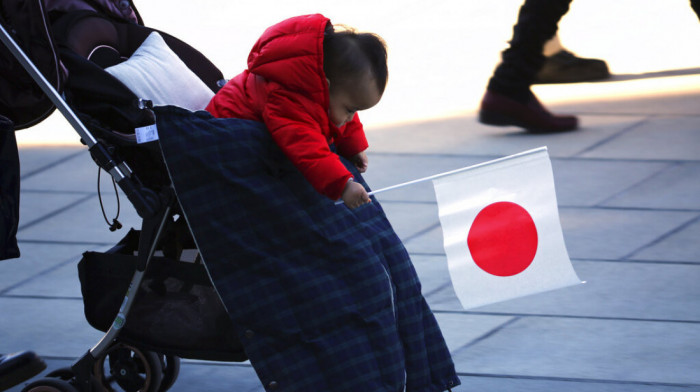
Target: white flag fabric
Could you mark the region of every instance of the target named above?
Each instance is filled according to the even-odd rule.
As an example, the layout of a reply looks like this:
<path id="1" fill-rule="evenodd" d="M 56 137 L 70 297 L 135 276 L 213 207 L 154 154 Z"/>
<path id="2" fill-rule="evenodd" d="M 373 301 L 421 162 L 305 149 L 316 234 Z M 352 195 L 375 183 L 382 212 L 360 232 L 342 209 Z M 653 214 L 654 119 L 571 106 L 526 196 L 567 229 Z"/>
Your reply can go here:
<path id="1" fill-rule="evenodd" d="M 571 264 L 565 245 L 559 218 L 551 164 L 546 147 L 536 149 L 459 170 L 433 180 L 450 274 L 454 289 L 462 305 L 466 309 L 577 284 L 581 282 Z"/>

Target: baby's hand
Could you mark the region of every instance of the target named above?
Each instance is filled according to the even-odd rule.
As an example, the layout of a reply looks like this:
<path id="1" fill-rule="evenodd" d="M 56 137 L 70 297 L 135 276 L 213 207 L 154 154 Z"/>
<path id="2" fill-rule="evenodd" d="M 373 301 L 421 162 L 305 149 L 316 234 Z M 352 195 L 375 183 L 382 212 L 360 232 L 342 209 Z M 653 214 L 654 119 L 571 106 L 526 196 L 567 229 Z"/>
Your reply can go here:
<path id="1" fill-rule="evenodd" d="M 353 209 L 362 205 L 363 204 L 371 202 L 371 200 L 365 189 L 361 184 L 357 183 L 352 180 L 349 180 L 344 189 L 341 197 L 346 206 Z"/>
<path id="2" fill-rule="evenodd" d="M 357 154 L 350 158 L 350 160 L 360 173 L 362 173 L 366 172 L 368 165 L 368 158 L 365 152 L 364 151 Z"/>

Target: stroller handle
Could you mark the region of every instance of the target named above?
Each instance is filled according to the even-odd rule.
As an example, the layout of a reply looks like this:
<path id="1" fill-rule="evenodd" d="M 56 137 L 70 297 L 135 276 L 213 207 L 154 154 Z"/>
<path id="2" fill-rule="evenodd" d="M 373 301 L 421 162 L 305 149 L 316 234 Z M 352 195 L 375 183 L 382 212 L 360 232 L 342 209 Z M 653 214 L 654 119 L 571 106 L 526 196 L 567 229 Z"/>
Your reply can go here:
<path id="1" fill-rule="evenodd" d="M 9 34 L 5 28 L 0 22 L 0 39 L 3 43 L 24 68 L 76 131 L 87 146 L 97 164 L 109 172 L 113 178 L 124 192 L 142 218 L 153 216 L 159 207 L 160 203 L 156 194 L 152 191 L 138 184 L 132 176 L 130 168 L 121 162 L 115 162 L 103 145 L 99 143 L 93 135 L 84 125 L 54 87 L 48 81 Z"/>

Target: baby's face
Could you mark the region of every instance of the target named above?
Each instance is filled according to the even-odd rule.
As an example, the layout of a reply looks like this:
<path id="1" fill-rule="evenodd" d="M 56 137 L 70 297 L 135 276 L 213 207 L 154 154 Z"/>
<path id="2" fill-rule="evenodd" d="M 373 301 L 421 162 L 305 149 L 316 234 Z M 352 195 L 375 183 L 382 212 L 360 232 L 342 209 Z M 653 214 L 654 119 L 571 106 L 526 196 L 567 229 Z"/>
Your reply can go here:
<path id="1" fill-rule="evenodd" d="M 339 127 L 352 120 L 357 111 L 369 109 L 377 104 L 381 98 L 380 94 L 373 77 L 369 73 L 360 79 L 356 84 L 349 88 L 341 88 L 331 89 L 330 95 L 329 116 L 334 125 Z"/>

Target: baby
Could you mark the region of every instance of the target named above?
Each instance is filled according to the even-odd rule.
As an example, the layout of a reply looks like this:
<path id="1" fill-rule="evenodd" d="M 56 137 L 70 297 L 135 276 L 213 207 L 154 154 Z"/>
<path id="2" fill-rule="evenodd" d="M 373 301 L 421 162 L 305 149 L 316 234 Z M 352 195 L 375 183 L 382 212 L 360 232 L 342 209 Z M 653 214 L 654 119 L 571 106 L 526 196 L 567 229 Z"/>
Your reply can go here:
<path id="1" fill-rule="evenodd" d="M 388 80 L 387 53 L 383 39 L 371 33 L 358 33 L 350 29 L 336 31 L 327 18 L 319 14 L 290 18 L 267 29 L 254 46 L 248 58 L 248 69 L 229 81 L 213 98 L 206 109 L 216 117 L 232 117 L 264 122 L 275 142 L 317 191 L 333 200 L 341 199 L 351 209 L 371 201 L 363 185 L 353 181 L 353 176 L 342 163 L 338 155 L 348 158 L 360 172 L 365 172 L 368 164 L 366 151 L 368 144 L 357 112 L 375 106 L 381 98 Z M 334 144 L 336 153 L 330 148 Z"/>

